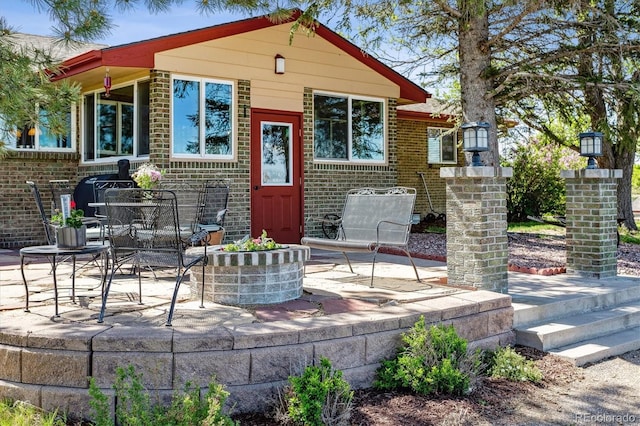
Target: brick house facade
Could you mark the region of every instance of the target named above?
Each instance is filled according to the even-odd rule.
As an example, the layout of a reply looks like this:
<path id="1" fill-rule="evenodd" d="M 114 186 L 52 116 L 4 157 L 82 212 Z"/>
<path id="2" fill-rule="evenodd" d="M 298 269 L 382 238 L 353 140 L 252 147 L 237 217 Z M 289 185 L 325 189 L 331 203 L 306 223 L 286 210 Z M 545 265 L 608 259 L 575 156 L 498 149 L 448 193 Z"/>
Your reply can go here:
<path id="1" fill-rule="evenodd" d="M 229 212 L 225 221 L 226 241 L 235 240 L 251 232 L 252 187 L 251 178 L 251 115 L 254 109 L 279 104 L 282 110 L 298 111 L 302 118 L 301 130 L 302 194 L 301 234 L 318 236 L 321 232 L 319 220 L 327 213 L 340 213 L 345 192 L 349 189 L 364 186 L 385 187 L 400 185 L 416 187 L 418 191 L 417 212 L 424 215 L 430 210 L 417 171 L 424 171 L 434 208 L 444 211 L 444 184 L 439 177 L 439 166 L 427 164 L 426 128 L 430 126 L 451 127 L 450 116 L 419 112 L 405 113 L 402 106 L 425 102 L 430 95 L 392 70 L 364 54 L 356 47 L 321 25 L 316 30 L 316 38 L 322 39 L 322 48 L 337 58 L 334 68 L 359 66 L 349 82 L 340 82 L 340 75 L 308 76 L 310 67 L 299 70 L 302 77 L 296 77 L 293 59 L 307 60 L 305 50 L 317 49 L 318 40 L 307 40 L 302 35 L 293 42 L 295 47 L 279 45 L 273 51 L 287 50 L 291 63 L 291 80 L 284 85 L 280 81 L 270 82 L 267 78 L 245 78 L 235 70 L 235 158 L 225 160 L 179 158 L 172 155 L 171 136 L 171 73 L 191 73 L 178 61 L 156 58 L 149 63 L 166 65 L 165 69 L 150 66 L 145 73 L 149 82 L 149 155 L 130 159 L 132 172 L 143 162 L 152 162 L 165 171 L 165 179 L 184 180 L 193 183 L 222 179 L 230 182 Z M 0 211 L 0 248 L 12 248 L 44 243 L 42 225 L 24 180 L 34 180 L 41 188 L 45 207 L 51 203 L 51 196 L 46 186 L 51 179 L 67 179 L 74 185 L 86 176 L 115 173 L 117 156 L 112 161 L 94 162 L 83 159 L 82 110 L 78 107 L 76 125 L 76 152 L 49 152 L 14 150 L 2 162 L 5 171 L 0 178 L 0 191 L 4 208 Z M 355 93 L 384 99 L 386 133 L 384 162 L 344 162 L 317 161 L 314 157 L 314 90 L 334 90 L 339 93 L 351 93 L 346 88 L 353 87 Z M 133 70 L 122 52 L 129 53 L 154 51 L 157 56 L 169 47 L 158 47 L 158 38 L 145 42 L 91 52 L 67 61 L 69 71 L 65 78 L 73 78 L 89 90 L 100 89 L 102 70 L 110 68 L 115 81 L 127 81 L 129 73 L 140 79 L 140 65 Z M 261 38 L 273 37 L 269 30 L 287 34 L 290 24 L 274 24 L 263 18 L 254 18 L 227 26 L 210 27 L 212 32 L 203 35 L 206 29 L 166 37 L 162 46 L 174 47 L 171 53 L 219 40 L 232 44 L 231 37 L 254 31 L 262 31 Z M 288 86 L 295 87 L 291 94 L 285 93 L 280 99 L 274 90 L 286 91 Z M 109 62 L 108 55 L 115 51 L 119 59 Z M 223 29 L 224 36 L 216 35 Z"/>

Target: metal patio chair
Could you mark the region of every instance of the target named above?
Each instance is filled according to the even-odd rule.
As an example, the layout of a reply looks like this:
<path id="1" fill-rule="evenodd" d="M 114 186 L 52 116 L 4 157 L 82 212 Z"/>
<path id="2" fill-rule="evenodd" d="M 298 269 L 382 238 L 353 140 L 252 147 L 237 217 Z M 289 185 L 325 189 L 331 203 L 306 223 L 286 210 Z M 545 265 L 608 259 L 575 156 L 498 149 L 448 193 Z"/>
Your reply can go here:
<path id="1" fill-rule="evenodd" d="M 177 272 L 174 290 L 166 323 L 167 327 L 171 325 L 179 288 L 187 272 L 198 263 L 202 263 L 202 284 L 204 293 L 205 266 L 207 257 L 206 250 L 188 253 L 180 237 L 178 205 L 176 195 L 173 191 L 111 188 L 104 192 L 107 214 L 107 234 L 109 238 L 111 258 L 111 273 L 103 292 L 101 309 L 98 322 L 103 322 L 110 288 L 116 271 L 125 263 L 136 265 L 138 276 L 139 304 L 142 304 L 141 266 L 176 268 Z M 193 245 L 203 238 L 203 233 L 193 235 L 191 241 Z"/>
<path id="2" fill-rule="evenodd" d="M 61 210 L 61 202 L 60 195 L 71 195 L 73 200 L 73 189 L 70 185 L 70 180 L 64 179 L 62 180 L 49 180 L 49 186 L 52 196 L 52 203 L 51 207 L 52 213 L 56 210 Z"/>
<path id="3" fill-rule="evenodd" d="M 42 200 L 41 194 L 37 185 L 32 181 L 26 181 L 26 183 L 29 187 L 35 200 L 37 208 L 41 218 L 45 233 L 46 241 L 47 245 L 55 245 L 55 232 L 46 213 L 43 205 Z"/>
<path id="4" fill-rule="evenodd" d="M 93 184 L 94 201 L 98 204 L 95 208 L 94 215 L 100 222 L 101 240 L 105 241 L 105 231 L 107 223 L 107 217 L 106 206 L 100 205 L 104 203 L 104 194 L 107 189 L 114 188 L 134 188 L 135 182 L 131 180 L 105 180 L 107 181 L 95 180 Z"/>
<path id="5" fill-rule="evenodd" d="M 179 226 L 181 238 L 188 246 L 188 241 L 195 232 L 200 231 L 196 227 L 196 223 L 202 209 L 201 201 L 204 187 L 203 184 L 192 184 L 188 182 L 179 180 L 163 180 L 160 185 L 160 189 L 173 191 L 176 196 L 180 222 Z"/>
<path id="6" fill-rule="evenodd" d="M 201 209 L 196 224 L 196 230 L 204 230 L 208 232 L 215 232 L 224 230 L 224 223 L 226 215 L 228 211 L 229 186 L 226 182 L 220 181 L 212 181 L 205 184 L 202 192 L 202 196 L 200 201 Z"/>
<path id="7" fill-rule="evenodd" d="M 48 217 L 43 204 L 40 190 L 35 182 L 31 181 L 26 181 L 26 183 L 29 187 L 34 197 L 35 203 L 41 218 L 45 235 L 47 245 L 56 245 L 55 226 L 50 221 L 49 217 Z M 72 277 L 76 271 L 81 269 L 91 263 L 95 263 L 97 256 L 92 256 L 89 261 L 79 267 L 76 267 L 76 256 L 74 255 L 62 259 L 61 263 L 70 259 L 72 260 Z M 53 270 L 55 265 L 54 261 L 50 260 L 51 265 Z"/>

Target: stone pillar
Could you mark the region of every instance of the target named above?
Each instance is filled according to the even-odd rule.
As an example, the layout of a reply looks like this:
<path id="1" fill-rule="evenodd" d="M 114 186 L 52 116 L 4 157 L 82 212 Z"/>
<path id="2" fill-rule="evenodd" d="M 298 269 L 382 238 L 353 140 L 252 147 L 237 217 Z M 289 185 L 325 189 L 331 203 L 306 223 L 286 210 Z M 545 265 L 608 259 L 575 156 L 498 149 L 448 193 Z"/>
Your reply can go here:
<path id="1" fill-rule="evenodd" d="M 561 177 L 566 178 L 566 238 L 567 272 L 590 277 L 601 278 L 613 277 L 617 275 L 617 184 L 616 179 L 622 178 L 622 170 L 596 169 L 585 169 L 581 170 L 567 170 L 561 171 Z"/>
<path id="2" fill-rule="evenodd" d="M 507 225 L 506 181 L 513 173 L 512 168 L 476 167 L 446 167 L 440 169 L 440 176 L 445 179 L 446 187 L 447 243 L 447 263 L 448 285 L 469 286 L 504 293 L 508 292 L 508 248 Z"/>

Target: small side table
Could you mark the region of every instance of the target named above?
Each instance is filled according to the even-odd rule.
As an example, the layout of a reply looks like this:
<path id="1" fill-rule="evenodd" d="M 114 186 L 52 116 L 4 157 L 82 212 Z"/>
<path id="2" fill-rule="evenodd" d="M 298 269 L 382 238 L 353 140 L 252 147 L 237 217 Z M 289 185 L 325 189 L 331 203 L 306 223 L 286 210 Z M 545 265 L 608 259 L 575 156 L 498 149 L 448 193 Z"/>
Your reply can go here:
<path id="1" fill-rule="evenodd" d="M 31 246 L 20 249 L 20 259 L 21 272 L 25 289 L 26 297 L 25 312 L 29 312 L 29 293 L 28 286 L 24 271 L 24 257 L 44 257 L 51 258 L 52 271 L 54 288 L 55 310 L 55 316 L 59 318 L 58 303 L 58 294 L 56 270 L 56 258 L 59 256 L 71 256 L 73 261 L 72 280 L 72 300 L 75 304 L 75 265 L 76 257 L 80 255 L 99 255 L 103 258 L 104 270 L 102 277 L 102 285 L 104 285 L 108 268 L 108 257 L 107 252 L 110 245 L 92 244 L 82 248 L 74 249 L 59 248 L 55 245 Z"/>

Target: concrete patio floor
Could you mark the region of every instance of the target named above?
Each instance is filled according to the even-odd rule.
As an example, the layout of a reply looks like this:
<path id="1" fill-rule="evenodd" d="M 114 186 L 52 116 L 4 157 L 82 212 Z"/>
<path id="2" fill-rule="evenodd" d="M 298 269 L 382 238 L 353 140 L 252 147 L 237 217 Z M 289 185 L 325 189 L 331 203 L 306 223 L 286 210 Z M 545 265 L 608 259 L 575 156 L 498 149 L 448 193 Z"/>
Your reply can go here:
<path id="1" fill-rule="evenodd" d="M 452 294 L 463 290 L 446 286 L 446 263 L 415 258 L 422 283 L 418 283 L 406 257 L 384 254 L 378 255 L 375 272 L 374 288 L 369 288 L 372 256 L 367 254 L 350 254 L 356 277 L 349 270 L 341 253 L 313 250 L 311 261 L 307 263 L 303 297 L 295 300 L 278 304 L 242 307 L 225 305 L 205 301 L 205 309 L 199 308 L 199 300 L 192 300 L 189 281 L 181 285 L 173 321 L 174 327 L 205 325 L 231 326 L 245 323 L 275 321 L 369 309 L 386 304 L 408 303 Z M 69 261 L 58 265 L 59 318 L 54 317 L 54 295 L 49 263 L 40 259 L 27 258 L 25 269 L 30 295 L 30 313 L 24 312 L 25 291 L 20 273 L 19 254 L 14 250 L 0 250 L 0 321 L 19 321 L 26 316 L 33 315 L 56 322 L 95 322 L 100 309 L 100 275 L 97 266 L 89 265 L 76 272 L 76 303 L 71 303 L 71 266 Z M 156 270 L 157 280 L 151 271 L 143 271 L 142 286 L 143 305 L 138 305 L 138 285 L 136 276 L 125 271 L 115 276 L 107 305 L 105 323 L 127 325 L 162 325 L 165 321 L 174 284 L 175 270 Z"/>
<path id="2" fill-rule="evenodd" d="M 181 286 L 173 322 L 174 326 L 218 325 L 227 326 L 257 322 L 275 321 L 363 310 L 388 305 L 411 303 L 470 290 L 446 285 L 446 263 L 422 259 L 414 259 L 422 282 L 418 283 L 406 256 L 379 253 L 375 271 L 374 288 L 369 287 L 372 255 L 368 254 L 349 254 L 357 277 L 350 273 L 342 254 L 313 249 L 311 259 L 307 264 L 303 297 L 279 304 L 240 307 L 205 302 L 205 309 L 199 308 L 199 300 L 192 300 L 189 278 Z M 29 259 L 25 269 L 30 291 L 30 313 L 24 312 L 25 291 L 20 272 L 20 258 L 17 250 L 0 250 L 0 325 L 9 319 L 19 321 L 21 317 L 33 315 L 56 322 L 91 322 L 96 320 L 100 309 L 100 278 L 98 268 L 93 265 L 78 270 L 76 278 L 76 303 L 71 303 L 70 261 L 59 265 L 58 276 L 60 318 L 54 318 L 53 289 L 49 263 L 42 259 Z M 141 325 L 162 325 L 165 321 L 174 284 L 175 271 L 159 269 L 156 280 L 150 271 L 143 271 L 142 289 L 143 305 L 137 305 L 138 287 L 136 276 L 126 273 L 116 275 L 113 282 L 105 319 L 106 324 Z M 514 272 L 509 272 L 509 294 L 512 298 L 515 311 L 529 307 L 602 293 L 612 288 L 639 287 L 639 277 L 620 276 L 608 279 L 595 279 L 567 274 L 546 276 Z"/>

